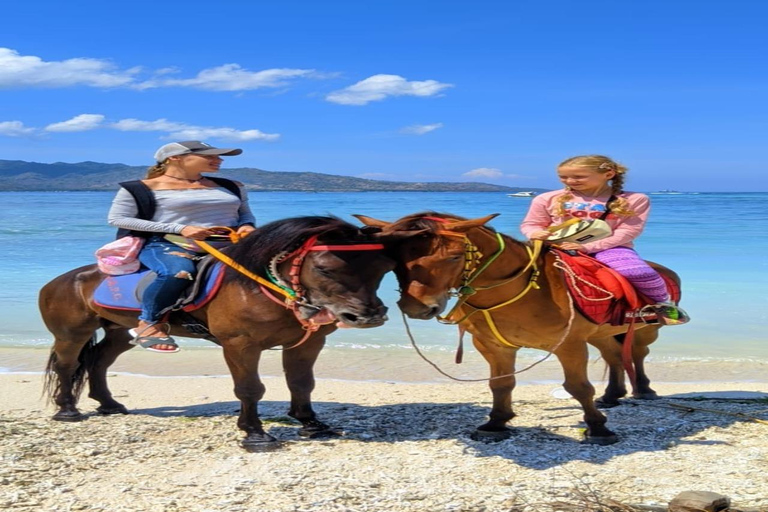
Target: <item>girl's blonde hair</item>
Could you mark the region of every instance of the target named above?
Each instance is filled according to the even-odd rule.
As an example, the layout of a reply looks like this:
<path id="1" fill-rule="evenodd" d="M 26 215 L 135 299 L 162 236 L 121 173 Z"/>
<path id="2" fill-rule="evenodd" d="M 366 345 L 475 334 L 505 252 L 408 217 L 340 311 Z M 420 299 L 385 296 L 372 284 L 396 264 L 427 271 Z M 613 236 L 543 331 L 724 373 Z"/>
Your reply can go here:
<path id="1" fill-rule="evenodd" d="M 605 173 L 609 171 L 614 171 L 614 177 L 610 179 L 612 195 L 618 198 L 610 202 L 607 206 L 613 214 L 624 216 L 629 216 L 634 215 L 634 212 L 628 208 L 628 201 L 619 195 L 623 193 L 624 180 L 628 169 L 624 166 L 603 155 L 584 155 L 569 158 L 561 162 L 557 167 L 559 169 L 566 166 L 571 167 L 584 167 L 600 173 Z M 557 198 L 557 214 L 562 216 L 567 213 L 564 207 L 565 203 L 573 198 L 569 188 L 566 186 L 565 192 Z"/>
<path id="2" fill-rule="evenodd" d="M 148 168 L 146 178 L 144 179 L 151 179 L 165 174 L 168 161 L 167 159 L 164 161 L 156 164 Z"/>

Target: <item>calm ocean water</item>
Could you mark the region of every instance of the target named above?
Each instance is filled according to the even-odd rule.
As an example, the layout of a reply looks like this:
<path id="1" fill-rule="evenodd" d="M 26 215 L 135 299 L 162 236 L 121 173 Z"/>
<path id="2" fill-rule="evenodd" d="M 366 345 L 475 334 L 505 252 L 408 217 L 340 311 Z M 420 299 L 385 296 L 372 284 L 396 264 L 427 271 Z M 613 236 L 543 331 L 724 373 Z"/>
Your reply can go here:
<path id="1" fill-rule="evenodd" d="M 768 313 L 768 239 L 764 234 L 768 219 L 768 193 L 705 193 L 680 195 L 652 195 L 653 209 L 646 231 L 636 244 L 639 252 L 645 257 L 673 268 L 683 277 L 683 305 L 694 320 L 688 325 L 664 329 L 661 339 L 652 347 L 653 360 L 739 360 L 768 361 L 768 337 L 765 332 Z M 93 262 L 93 250 L 112 239 L 114 230 L 105 224 L 113 192 L 0 192 L 0 347 L 48 347 L 52 341 L 37 312 L 37 291 L 49 280 L 70 269 Z M 250 193 L 252 207 L 260 224 L 286 216 L 333 214 L 357 224 L 350 214 L 359 213 L 387 220 L 429 209 L 470 217 L 501 213 L 490 225 L 498 230 L 519 238 L 518 226 L 531 199 L 511 198 L 502 193 Z M 388 275 L 379 294 L 391 309 L 390 320 L 386 326 L 370 330 L 341 330 L 329 338 L 329 346 L 352 350 L 400 351 L 410 347 L 396 304 L 395 279 Z M 428 351 L 454 351 L 457 329 L 432 322 L 411 321 L 410 326 L 419 342 Z M 208 347 L 207 342 L 188 340 L 185 347 Z M 543 353 L 531 351 L 520 356 L 537 359 Z M 0 371 L 12 369 L 0 362 Z"/>

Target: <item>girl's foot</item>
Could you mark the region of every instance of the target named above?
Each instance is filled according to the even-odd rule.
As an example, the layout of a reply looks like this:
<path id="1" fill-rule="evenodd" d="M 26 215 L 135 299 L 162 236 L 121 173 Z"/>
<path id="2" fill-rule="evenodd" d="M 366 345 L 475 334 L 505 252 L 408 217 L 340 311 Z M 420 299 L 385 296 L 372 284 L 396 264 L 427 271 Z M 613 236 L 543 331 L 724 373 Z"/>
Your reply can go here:
<path id="1" fill-rule="evenodd" d="M 670 301 L 663 301 L 652 306 L 652 307 L 656 313 L 659 322 L 665 325 L 681 325 L 689 322 L 691 317 L 681 308 L 672 302 Z"/>

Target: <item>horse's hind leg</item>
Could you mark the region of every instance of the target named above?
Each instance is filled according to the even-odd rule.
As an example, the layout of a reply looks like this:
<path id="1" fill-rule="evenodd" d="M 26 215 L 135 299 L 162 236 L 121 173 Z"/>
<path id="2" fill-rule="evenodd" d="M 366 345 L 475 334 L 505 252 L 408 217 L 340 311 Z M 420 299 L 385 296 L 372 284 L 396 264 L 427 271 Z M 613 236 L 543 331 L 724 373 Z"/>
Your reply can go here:
<path id="1" fill-rule="evenodd" d="M 608 369 L 608 383 L 603 395 L 595 401 L 599 407 L 608 408 L 620 405 L 619 399 L 627 396 L 627 390 L 625 380 L 625 370 L 623 364 L 622 357 L 621 342 L 619 338 L 609 337 L 596 340 L 590 340 L 590 343 L 599 349 L 602 357 L 605 362 Z"/>
<path id="2" fill-rule="evenodd" d="M 94 348 L 94 356 L 87 369 L 89 380 L 89 397 L 99 402 L 100 406 L 96 410 L 101 414 L 109 415 L 114 414 L 128 414 L 126 407 L 114 399 L 108 387 L 107 380 L 107 370 L 121 354 L 134 347 L 129 342 L 131 338 L 126 328 L 106 328 L 104 337 Z"/>
<path id="3" fill-rule="evenodd" d="M 584 411 L 584 420 L 587 426 L 584 442 L 593 444 L 606 445 L 612 444 L 618 441 L 617 436 L 605 426 L 607 419 L 597 408 L 594 402 L 595 389 L 588 380 L 587 371 L 588 352 L 586 343 L 572 343 L 564 345 L 555 352 L 561 363 L 565 375 L 564 388 L 569 393 L 580 403 Z"/>
<path id="4" fill-rule="evenodd" d="M 637 399 L 646 400 L 650 400 L 659 399 L 658 395 L 650 386 L 650 379 L 647 375 L 644 364 L 646 358 L 650 351 L 649 347 L 658 337 L 659 326 L 654 325 L 642 329 L 636 332 L 633 347 L 633 360 L 636 374 L 636 378 L 633 384 L 633 397 Z"/>
<path id="5" fill-rule="evenodd" d="M 56 336 L 46 370 L 46 389 L 52 397 L 53 401 L 59 409 L 52 419 L 59 421 L 79 421 L 85 418 L 76 406 L 85 378 L 85 368 L 82 362 L 84 353 L 88 351 L 95 343 L 94 334 L 95 328 L 88 334 L 83 333 L 79 336 L 72 336 L 76 339 L 82 339 L 82 342 L 74 342 Z"/>
<path id="6" fill-rule="evenodd" d="M 303 425 L 298 434 L 304 437 L 315 438 L 338 436 L 339 432 L 318 419 L 312 407 L 311 400 L 311 394 L 315 386 L 315 382 L 313 368 L 319 354 L 325 343 L 325 337 L 315 334 L 305 343 L 295 348 L 283 351 L 283 366 L 287 383 L 291 396 L 291 402 L 288 415 L 300 421 Z"/>

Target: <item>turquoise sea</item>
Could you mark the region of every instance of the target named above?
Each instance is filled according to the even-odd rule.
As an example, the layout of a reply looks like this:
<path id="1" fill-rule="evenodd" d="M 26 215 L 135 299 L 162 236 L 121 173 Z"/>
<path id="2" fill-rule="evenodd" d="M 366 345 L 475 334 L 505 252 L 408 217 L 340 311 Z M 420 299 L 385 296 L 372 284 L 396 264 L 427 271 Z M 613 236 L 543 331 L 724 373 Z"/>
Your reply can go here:
<path id="1" fill-rule="evenodd" d="M 768 193 L 703 193 L 675 195 L 651 195 L 653 207 L 651 218 L 636 248 L 644 257 L 675 269 L 683 277 L 683 305 L 693 318 L 691 324 L 663 329 L 661 339 L 652 348 L 651 361 L 730 361 L 768 362 L 768 256 L 768 237 L 764 234 L 768 221 Z M 93 262 L 93 251 L 113 238 L 113 230 L 104 221 L 114 193 L 110 192 L 1 192 L 0 203 L 0 349 L 49 348 L 52 339 L 37 314 L 37 291 L 49 280 L 74 267 Z M 429 209 L 470 217 L 501 213 L 490 225 L 498 230 L 519 238 L 518 226 L 531 199 L 507 197 L 504 193 L 250 193 L 252 207 L 260 223 L 288 216 L 333 214 L 355 223 L 354 212 L 392 221 L 407 214 Z M 390 321 L 384 327 L 368 330 L 342 330 L 329 337 L 329 348 L 342 350 L 348 354 L 377 352 L 383 354 L 412 350 L 396 305 L 396 282 L 390 274 L 385 280 L 379 294 L 390 308 Z M 456 342 L 456 328 L 431 322 L 410 321 L 410 328 L 427 353 L 453 352 Z M 210 343 L 192 339 L 184 341 L 185 349 L 210 349 Z M 17 371 L 22 367 L 15 361 L 0 361 L 0 372 Z M 523 353 L 521 359 L 537 360 L 542 352 Z"/>

